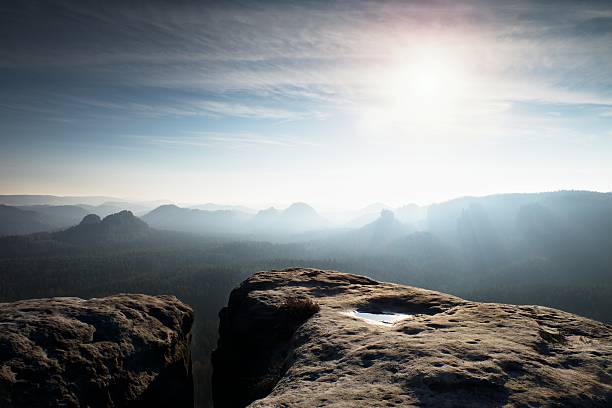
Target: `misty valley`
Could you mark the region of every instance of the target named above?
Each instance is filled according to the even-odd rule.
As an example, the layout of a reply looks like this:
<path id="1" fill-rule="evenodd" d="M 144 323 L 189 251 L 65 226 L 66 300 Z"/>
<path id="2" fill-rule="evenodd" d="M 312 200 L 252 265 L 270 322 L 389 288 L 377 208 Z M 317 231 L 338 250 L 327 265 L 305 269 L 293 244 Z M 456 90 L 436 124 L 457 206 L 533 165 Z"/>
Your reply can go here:
<path id="1" fill-rule="evenodd" d="M 496 195 L 483 197 L 466 197 L 427 206 L 408 205 L 398 208 L 376 205 L 354 212 L 320 214 L 306 203 L 295 204 L 283 210 L 269 209 L 256 212 L 245 208 L 229 208 L 210 204 L 202 209 L 163 205 L 149 210 L 138 203 L 99 203 L 93 205 L 59 202 L 45 205 L 43 197 L 34 205 L 14 196 L 0 197 L 0 234 L 0 302 L 10 302 L 22 299 L 70 296 L 88 299 L 123 293 L 172 294 L 194 308 L 192 352 L 196 406 L 208 406 L 211 402 L 211 353 L 216 346 L 218 331 L 218 313 L 227 302 L 231 290 L 256 271 L 280 269 L 299 266 L 368 276 L 379 281 L 392 282 L 448 293 L 473 301 L 549 306 L 608 323 L 612 321 L 612 194 L 577 191 L 562 191 L 553 193 Z M 374 313 L 388 313 L 382 308 Z"/>

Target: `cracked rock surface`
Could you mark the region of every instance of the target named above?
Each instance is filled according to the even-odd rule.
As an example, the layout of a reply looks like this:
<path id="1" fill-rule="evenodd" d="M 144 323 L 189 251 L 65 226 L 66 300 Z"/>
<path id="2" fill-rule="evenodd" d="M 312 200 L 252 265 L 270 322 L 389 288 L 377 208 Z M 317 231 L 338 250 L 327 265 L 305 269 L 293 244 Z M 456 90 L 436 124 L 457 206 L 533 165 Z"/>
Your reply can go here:
<path id="1" fill-rule="evenodd" d="M 343 407 L 426 406 L 430 407 L 551 406 L 593 406 L 608 407 L 612 405 L 612 326 L 547 307 L 470 302 L 450 295 L 401 285 L 378 282 L 365 277 L 321 270 L 293 268 L 282 271 L 260 272 L 248 279 L 232 292 L 228 305 L 220 313 L 219 344 L 213 355 L 213 394 L 216 407 Z M 380 324 L 345 313 L 355 310 L 368 313 L 400 313 L 411 316 L 392 324 Z"/>
<path id="2" fill-rule="evenodd" d="M 172 296 L 118 295 L 98 299 L 60 298 L 36 299 L 0 304 L 0 407 L 160 407 L 164 406 L 193 407 L 193 382 L 191 374 L 190 342 L 193 310 Z"/>

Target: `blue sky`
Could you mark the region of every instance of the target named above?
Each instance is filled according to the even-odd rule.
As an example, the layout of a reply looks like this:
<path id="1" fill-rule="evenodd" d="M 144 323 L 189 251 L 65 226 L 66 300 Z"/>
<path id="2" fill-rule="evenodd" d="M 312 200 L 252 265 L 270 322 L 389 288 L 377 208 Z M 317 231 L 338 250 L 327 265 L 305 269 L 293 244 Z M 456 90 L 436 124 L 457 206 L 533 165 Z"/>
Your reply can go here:
<path id="1" fill-rule="evenodd" d="M 410 202 L 425 203 L 465 195 L 565 189 L 612 191 L 612 6 L 609 2 L 455 2 L 301 1 L 241 2 L 151 1 L 147 2 L 23 1 L 0 4 L 0 194 L 106 195 L 144 199 L 167 199 L 179 202 L 225 202 L 259 206 L 306 201 L 325 208 L 356 207 L 379 200 L 396 206 Z"/>

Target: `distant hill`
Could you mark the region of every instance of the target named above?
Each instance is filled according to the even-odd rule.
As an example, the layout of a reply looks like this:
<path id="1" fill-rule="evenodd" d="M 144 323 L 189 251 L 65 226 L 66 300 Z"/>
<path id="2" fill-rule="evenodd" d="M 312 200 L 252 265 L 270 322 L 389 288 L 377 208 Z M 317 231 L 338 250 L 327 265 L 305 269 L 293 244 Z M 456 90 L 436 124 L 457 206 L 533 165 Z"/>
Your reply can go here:
<path id="1" fill-rule="evenodd" d="M 377 219 L 382 209 L 392 209 L 392 207 L 382 203 L 374 203 L 357 210 L 339 210 L 323 213 L 322 215 L 333 222 L 343 227 L 350 228 L 359 228 Z"/>
<path id="2" fill-rule="evenodd" d="M 44 217 L 40 214 L 34 211 L 27 210 L 5 205 L 0 205 L 0 236 L 28 234 L 43 231 L 47 231 L 53 228 L 53 226 L 45 222 Z"/>
<path id="3" fill-rule="evenodd" d="M 12 206 L 0 205 L 0 235 L 21 235 L 39 232 L 51 231 L 64 229 L 78 224 L 82 218 L 88 214 L 87 210 L 79 206 L 71 205 L 62 205 L 58 206 L 50 205 L 35 205 L 15 207 Z"/>
<path id="4" fill-rule="evenodd" d="M 118 213 L 109 215 L 102 219 L 99 216 L 92 214 L 85 216 L 79 224 L 66 230 L 51 234 L 52 238 L 62 241 L 78 243 L 91 242 L 107 242 L 130 241 L 146 238 L 150 236 L 152 231 L 146 223 L 132 214 L 132 212 L 124 210 Z"/>
<path id="5" fill-rule="evenodd" d="M 548 268 L 554 269 L 558 276 L 567 271 L 579 268 L 590 274 L 605 274 L 612 257 L 612 194 L 580 191 L 562 191 L 548 193 L 495 195 L 484 197 L 465 197 L 430 206 L 427 218 L 427 230 L 455 249 L 467 263 L 468 268 L 488 268 L 509 262 L 539 262 L 543 260 L 555 260 Z"/>
<path id="6" fill-rule="evenodd" d="M 251 208 L 245 206 L 237 205 L 226 205 L 211 203 L 207 203 L 205 204 L 194 205 L 189 207 L 191 209 L 196 209 L 208 211 L 234 211 L 252 214 L 256 213 L 257 211 Z"/>
<path id="7" fill-rule="evenodd" d="M 142 219 L 154 228 L 195 233 L 200 234 L 232 234 L 244 232 L 245 224 L 251 217 L 250 214 L 238 211 L 221 210 L 211 211 L 187 208 L 182 208 L 175 205 L 163 205 L 144 215 Z"/>
<path id="8" fill-rule="evenodd" d="M 90 212 L 81 206 L 71 205 L 62 205 L 58 206 L 44 205 L 33 205 L 31 206 L 21 206 L 20 209 L 29 211 L 33 211 L 39 214 L 46 224 L 48 224 L 54 229 L 66 228 L 78 224 L 82 218 Z"/>
<path id="9" fill-rule="evenodd" d="M 254 234 L 261 235 L 296 234 L 328 227 L 330 223 L 318 214 L 313 208 L 303 203 L 295 203 L 286 209 L 280 210 L 273 208 L 262 210 L 254 215 L 248 212 L 235 209 L 243 207 L 219 206 L 212 204 L 203 205 L 207 208 L 234 208 L 228 209 L 205 210 L 194 208 L 184 208 L 174 205 L 163 205 L 141 217 L 152 227 L 160 229 L 189 232 L 208 235 L 213 234 Z"/>
<path id="10" fill-rule="evenodd" d="M 382 210 L 392 210 L 397 220 L 408 224 L 419 225 L 423 224 L 427 214 L 427 207 L 418 206 L 414 204 L 410 204 L 396 208 L 391 207 L 381 203 L 377 203 L 368 206 L 358 211 L 353 213 L 353 217 L 344 225 L 348 227 L 359 228 L 375 221 Z"/>
<path id="11" fill-rule="evenodd" d="M 409 227 L 398 220 L 393 212 L 389 210 L 382 210 L 378 219 L 352 233 L 352 238 L 357 239 L 371 246 L 380 246 L 406 235 L 412 230 Z"/>
<path id="12" fill-rule="evenodd" d="M 275 222 L 279 217 L 282 211 L 272 207 L 266 209 L 258 211 L 252 221 L 252 225 L 259 226 L 263 226 L 269 223 Z"/>
<path id="13" fill-rule="evenodd" d="M 279 210 L 272 207 L 258 212 L 250 222 L 249 229 L 255 232 L 273 234 L 293 234 L 322 229 L 330 226 L 330 222 L 326 219 L 318 214 L 312 207 L 304 203 L 294 203 L 286 209 Z"/>
<path id="14" fill-rule="evenodd" d="M 337 252 L 353 256 L 360 256 L 384 253 L 387 247 L 395 241 L 409 234 L 415 230 L 409 225 L 400 222 L 391 210 L 383 209 L 375 220 L 368 224 L 362 227 L 338 233 L 330 237 L 312 243 L 316 249 L 315 252 L 321 252 L 330 256 Z"/>
<path id="15" fill-rule="evenodd" d="M 145 214 L 156 207 L 148 204 L 128 202 L 116 201 L 109 201 L 103 203 L 99 205 L 91 205 L 79 204 L 79 206 L 85 209 L 90 213 L 96 214 L 102 217 L 119 212 L 125 210 L 131 211 L 136 214 Z"/>
<path id="16" fill-rule="evenodd" d="M 19 207 L 39 207 L 37 208 L 31 208 L 36 211 L 43 207 L 62 207 L 67 206 L 80 207 L 84 209 L 89 213 L 95 213 L 102 217 L 124 210 L 129 210 L 138 214 L 149 211 L 163 203 L 162 201 L 127 201 L 112 197 L 100 196 L 64 196 L 42 195 L 0 195 L 0 204 Z"/>

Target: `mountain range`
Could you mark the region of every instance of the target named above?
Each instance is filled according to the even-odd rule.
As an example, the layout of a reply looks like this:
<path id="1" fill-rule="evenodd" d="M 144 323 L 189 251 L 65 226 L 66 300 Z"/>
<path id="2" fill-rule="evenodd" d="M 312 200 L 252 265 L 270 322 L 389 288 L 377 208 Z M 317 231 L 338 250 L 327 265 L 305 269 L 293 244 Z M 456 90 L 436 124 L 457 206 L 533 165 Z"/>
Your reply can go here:
<path id="1" fill-rule="evenodd" d="M 465 197 L 427 206 L 408 205 L 392 209 L 383 204 L 376 204 L 355 212 L 346 212 L 345 217 L 357 215 L 349 221 L 341 224 L 331 221 L 306 203 L 295 203 L 284 209 L 270 208 L 253 213 L 234 206 L 226 206 L 209 203 L 202 206 L 206 209 L 180 207 L 175 205 L 162 205 L 150 211 L 138 212 L 136 204 L 117 202 L 104 202 L 97 205 L 61 205 L 37 204 L 18 206 L 0 205 L 0 235 L 16 235 L 47 231 L 59 231 L 76 225 L 88 214 L 95 214 L 102 218 L 126 210 L 139 215 L 151 228 L 230 238 L 284 242 L 301 242 L 312 241 L 332 243 L 342 241 L 342 247 L 349 251 L 363 248 L 383 250 L 395 240 L 416 232 L 427 232 L 457 253 L 463 254 L 474 265 L 486 266 L 512 258 L 515 253 L 548 254 L 563 242 L 579 238 L 578 244 L 572 246 L 573 259 L 601 259 L 606 256 L 605 243 L 612 230 L 612 194 L 577 191 L 529 194 L 506 194 L 481 197 Z M 20 203 L 41 201 L 41 195 L 31 199 L 21 199 Z"/>

